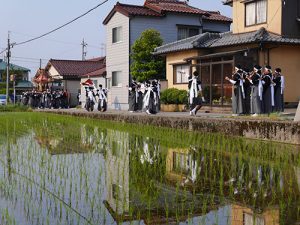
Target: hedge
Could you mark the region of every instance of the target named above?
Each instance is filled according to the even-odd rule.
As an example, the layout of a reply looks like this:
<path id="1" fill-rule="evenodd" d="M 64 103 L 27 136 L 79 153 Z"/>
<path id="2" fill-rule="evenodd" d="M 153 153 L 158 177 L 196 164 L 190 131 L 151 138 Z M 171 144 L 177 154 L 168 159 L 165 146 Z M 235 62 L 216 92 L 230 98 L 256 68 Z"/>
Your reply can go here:
<path id="1" fill-rule="evenodd" d="M 170 88 L 168 89 L 167 89 L 161 93 L 161 102 L 165 104 L 187 104 L 188 100 L 187 90 L 181 90 L 174 88 Z"/>

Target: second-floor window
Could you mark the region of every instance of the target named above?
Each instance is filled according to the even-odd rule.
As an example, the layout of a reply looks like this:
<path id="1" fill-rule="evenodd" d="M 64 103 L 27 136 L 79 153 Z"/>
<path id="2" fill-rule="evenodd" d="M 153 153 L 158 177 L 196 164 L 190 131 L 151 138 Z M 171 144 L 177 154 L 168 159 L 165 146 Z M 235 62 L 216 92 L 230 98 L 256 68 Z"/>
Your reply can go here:
<path id="1" fill-rule="evenodd" d="M 267 21 L 267 0 L 258 0 L 256 1 L 252 1 L 245 4 L 245 25 L 248 26 L 264 23 L 268 22 Z"/>
<path id="2" fill-rule="evenodd" d="M 116 43 L 122 41 L 122 27 L 116 27 L 112 29 L 112 43 Z"/>
<path id="3" fill-rule="evenodd" d="M 113 71 L 112 74 L 112 85 L 110 86 L 115 87 L 120 87 L 122 86 L 121 79 L 122 72 L 120 71 Z"/>
<path id="4" fill-rule="evenodd" d="M 180 26 L 182 25 L 178 26 L 178 35 L 177 39 L 179 40 L 194 36 L 200 34 L 200 29 L 199 27 L 191 26 Z"/>

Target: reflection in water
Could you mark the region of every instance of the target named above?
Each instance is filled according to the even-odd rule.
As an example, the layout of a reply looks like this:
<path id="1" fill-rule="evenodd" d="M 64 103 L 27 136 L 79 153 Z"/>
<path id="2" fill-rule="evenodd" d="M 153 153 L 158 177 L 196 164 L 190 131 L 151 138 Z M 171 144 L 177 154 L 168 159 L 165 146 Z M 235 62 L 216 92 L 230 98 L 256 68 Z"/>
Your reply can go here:
<path id="1" fill-rule="evenodd" d="M 187 134 L 184 138 L 186 144 L 182 143 L 183 138 L 172 138 L 178 133 L 156 129 L 152 133 L 141 129 L 137 133 L 132 129 L 114 129 L 112 124 L 102 124 L 75 119 L 47 115 L 33 118 L 27 118 L 6 116 L 0 125 L 6 129 L 0 130 L 0 224 L 131 224 L 164 224 L 175 223 L 180 224 L 261 225 L 294 224 L 299 223 L 300 184 L 299 180 L 300 162 L 299 150 L 286 146 L 244 141 L 216 136 Z M 14 119 L 14 123 L 8 122 Z"/>

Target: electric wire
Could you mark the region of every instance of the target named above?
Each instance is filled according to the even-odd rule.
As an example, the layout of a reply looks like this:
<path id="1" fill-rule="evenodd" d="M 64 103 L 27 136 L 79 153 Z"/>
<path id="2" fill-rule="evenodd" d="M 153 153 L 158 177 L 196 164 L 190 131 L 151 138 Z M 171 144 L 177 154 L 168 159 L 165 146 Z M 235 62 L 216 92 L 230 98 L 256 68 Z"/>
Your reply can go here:
<path id="1" fill-rule="evenodd" d="M 83 17 L 96 9 L 104 4 L 110 0 L 105 0 L 103 1 L 91 9 L 77 17 L 66 23 L 48 32 L 34 38 L 32 38 L 28 40 L 22 42 L 16 43 L 15 42 L 14 46 L 22 45 L 36 40 L 46 36 L 50 34 L 55 32 L 55 31 L 59 30 L 72 23 Z"/>

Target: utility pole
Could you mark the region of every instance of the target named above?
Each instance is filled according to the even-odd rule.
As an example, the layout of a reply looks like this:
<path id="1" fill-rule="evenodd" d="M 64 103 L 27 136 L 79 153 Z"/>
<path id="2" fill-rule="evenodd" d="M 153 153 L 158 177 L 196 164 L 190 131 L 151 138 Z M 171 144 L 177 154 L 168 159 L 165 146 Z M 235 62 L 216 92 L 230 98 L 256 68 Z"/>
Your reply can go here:
<path id="1" fill-rule="evenodd" d="M 42 65 L 42 59 L 40 59 L 40 64 L 39 68 L 41 71 Z"/>
<path id="2" fill-rule="evenodd" d="M 7 69 L 6 84 L 6 105 L 8 105 L 9 95 L 9 72 L 11 52 L 10 51 L 11 46 L 10 41 L 10 32 L 8 32 L 8 38 L 7 53 L 6 58 L 7 56 Z"/>
<path id="3" fill-rule="evenodd" d="M 85 58 L 87 54 L 87 50 L 86 49 L 88 44 L 84 41 L 84 38 L 81 44 L 82 46 L 82 60 L 85 60 Z"/>
<path id="4" fill-rule="evenodd" d="M 106 54 L 106 44 L 102 43 L 101 44 L 101 56 L 105 56 Z"/>

